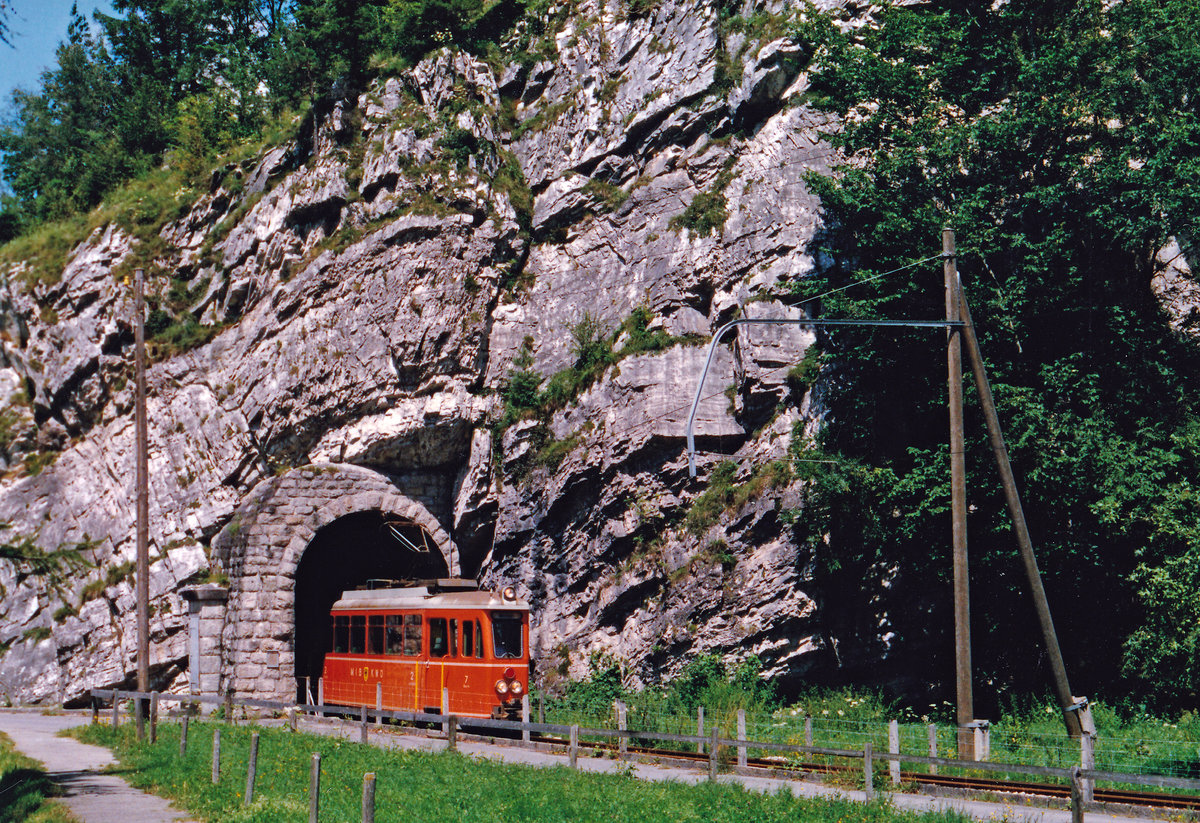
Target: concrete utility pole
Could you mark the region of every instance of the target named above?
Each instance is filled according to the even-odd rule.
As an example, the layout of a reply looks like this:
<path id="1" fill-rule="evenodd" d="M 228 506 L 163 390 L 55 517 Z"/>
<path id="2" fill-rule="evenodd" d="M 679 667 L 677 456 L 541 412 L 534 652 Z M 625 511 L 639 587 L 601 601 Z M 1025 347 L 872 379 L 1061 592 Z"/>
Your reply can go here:
<path id="1" fill-rule="evenodd" d="M 969 724 L 974 722 L 970 629 L 969 585 L 966 521 L 966 496 L 961 341 L 958 325 L 947 325 L 948 390 L 949 394 L 954 612 L 955 659 L 958 757 L 974 759 L 974 736 Z M 954 230 L 944 227 L 942 234 L 944 263 L 945 303 L 947 324 L 959 322 L 959 301 Z"/>
<path id="2" fill-rule="evenodd" d="M 137 654 L 137 689 L 141 692 L 149 691 L 149 658 L 148 503 L 148 443 L 146 409 L 145 352 L 144 325 L 144 270 L 138 267 L 135 272 L 135 382 L 136 478 L 136 604 L 138 637 Z"/>

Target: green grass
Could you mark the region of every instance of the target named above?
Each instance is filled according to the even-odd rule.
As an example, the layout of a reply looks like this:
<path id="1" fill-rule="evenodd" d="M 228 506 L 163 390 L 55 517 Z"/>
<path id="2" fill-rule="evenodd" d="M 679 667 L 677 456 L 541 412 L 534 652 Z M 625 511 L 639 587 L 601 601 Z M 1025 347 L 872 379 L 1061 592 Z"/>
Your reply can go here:
<path id="1" fill-rule="evenodd" d="M 11 740 L 0 732 L 0 820 L 10 823 L 71 823 L 76 820 L 64 807 L 49 799 L 58 794 L 57 789 L 41 769 L 40 764 L 15 751 Z"/>
<path id="2" fill-rule="evenodd" d="M 858 751 L 869 741 L 877 753 L 888 751 L 887 723 L 894 718 L 899 722 L 900 752 L 912 755 L 929 755 L 928 725 L 935 724 L 938 757 L 956 758 L 956 735 L 949 704 L 927 706 L 920 710 L 902 707 L 875 694 L 840 690 L 815 690 L 785 707 L 775 708 L 750 702 L 740 707 L 735 695 L 705 696 L 707 730 L 717 723 L 724 737 L 734 738 L 737 707 L 746 709 L 748 740 L 804 745 L 804 718 L 812 718 L 813 746 Z M 1097 769 L 1131 774 L 1160 774 L 1200 780 L 1200 715 L 1190 712 L 1172 721 L 1146 716 L 1124 716 L 1100 704 L 1092 704 L 1098 733 L 1095 750 Z M 1080 763 L 1080 744 L 1066 737 L 1058 708 L 1047 702 L 997 719 L 991 727 L 991 763 L 1069 768 Z M 696 734 L 696 710 L 680 710 L 661 690 L 650 689 L 619 695 L 627 704 L 630 728 L 669 733 Z M 586 728 L 616 728 L 612 709 L 604 702 L 572 699 L 568 685 L 566 697 L 545 699 L 545 717 L 549 723 L 577 724 Z M 989 773 L 985 776 L 1051 782 L 1055 780 L 1013 772 L 1006 775 Z M 846 759 L 816 758 L 817 762 L 845 767 Z M 750 749 L 750 756 L 771 756 L 779 753 Z M 903 765 L 904 771 L 925 771 L 925 766 Z M 814 757 L 796 754 L 792 760 L 810 762 Z M 942 769 L 942 773 L 975 773 Z"/>
<path id="3" fill-rule="evenodd" d="M 218 788 L 209 783 L 212 724 L 192 724 L 188 756 L 178 757 L 178 725 L 160 725 L 158 744 L 137 743 L 129 725 L 117 732 L 104 725 L 84 727 L 75 733 L 85 741 L 113 747 L 122 764 L 121 775 L 140 787 L 165 795 L 205 821 L 269 823 L 306 819 L 311 753 L 322 753 L 321 820 L 359 820 L 363 773 L 376 772 L 376 821 L 420 820 L 489 822 L 593 820 L 705 823 L 800 820 L 813 823 L 897 823 L 965 820 L 952 812 L 927 817 L 896 810 L 883 803 L 862 804 L 824 799 L 795 798 L 788 793 L 762 795 L 724 784 L 646 783 L 624 774 L 602 775 L 474 760 L 451 753 L 390 752 L 359 744 L 280 730 L 261 730 L 259 776 L 253 805 L 243 806 L 249 728 L 222 726 L 223 768 Z"/>

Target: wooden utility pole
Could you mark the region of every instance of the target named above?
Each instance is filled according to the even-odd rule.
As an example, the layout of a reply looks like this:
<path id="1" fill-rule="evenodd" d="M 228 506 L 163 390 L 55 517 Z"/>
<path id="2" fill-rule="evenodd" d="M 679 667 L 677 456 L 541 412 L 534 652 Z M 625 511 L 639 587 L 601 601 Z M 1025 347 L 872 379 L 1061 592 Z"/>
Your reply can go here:
<path id="1" fill-rule="evenodd" d="M 1000 477 L 1018 546 L 1051 667 L 1055 690 L 1069 735 L 1074 738 L 1096 733 L 1087 700 L 1072 695 L 1065 666 L 1022 506 L 1019 493 L 1009 459 L 990 385 L 964 292 L 959 281 L 956 286 L 964 339 L 987 428 L 990 443 Z"/>
<path id="2" fill-rule="evenodd" d="M 962 759 L 973 758 L 974 738 L 970 724 L 974 721 L 970 629 L 969 584 L 966 521 L 966 497 L 961 338 L 958 325 L 947 328 L 948 392 L 949 396 L 954 613 L 955 621 L 956 714 L 958 730 L 958 757 Z M 944 227 L 942 235 L 944 262 L 945 304 L 947 322 L 956 323 L 960 320 L 957 265 L 954 231 Z"/>
<path id="3" fill-rule="evenodd" d="M 136 605 L 138 638 L 137 653 L 137 688 L 141 693 L 149 690 L 149 648 L 148 511 L 148 443 L 146 409 L 144 302 L 144 270 L 138 267 L 135 271 L 135 378 L 136 500 Z"/>

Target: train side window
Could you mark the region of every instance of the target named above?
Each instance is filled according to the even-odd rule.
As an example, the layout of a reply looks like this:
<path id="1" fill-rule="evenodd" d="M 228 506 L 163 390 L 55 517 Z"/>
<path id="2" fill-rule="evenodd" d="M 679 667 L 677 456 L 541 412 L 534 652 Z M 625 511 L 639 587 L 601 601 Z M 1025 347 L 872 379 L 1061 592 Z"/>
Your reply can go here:
<path id="1" fill-rule="evenodd" d="M 474 639 L 474 622 L 467 620 L 463 622 L 462 630 L 463 634 L 462 643 L 462 653 L 464 657 L 473 657 L 475 653 L 474 650 L 475 646 Z"/>
<path id="2" fill-rule="evenodd" d="M 334 638 L 333 649 L 335 653 L 349 653 L 350 622 L 348 616 L 336 616 L 334 620 Z"/>
<path id="3" fill-rule="evenodd" d="M 384 619 L 382 615 L 372 615 L 368 617 L 367 640 L 367 653 L 375 655 L 382 655 L 384 652 Z"/>
<path id="4" fill-rule="evenodd" d="M 491 615 L 494 653 L 496 658 L 520 658 L 523 654 L 523 623 L 521 614 L 514 612 L 493 611 Z"/>
<path id="5" fill-rule="evenodd" d="M 447 620 L 444 618 L 429 618 L 429 635 L 430 639 L 429 650 L 429 656 L 433 658 L 441 658 L 447 656 Z"/>
<path id="6" fill-rule="evenodd" d="M 360 654 L 365 652 L 365 642 L 366 616 L 351 616 L 350 621 L 350 653 L 355 653 Z"/>
<path id="7" fill-rule="evenodd" d="M 449 656 L 454 657 L 458 656 L 458 619 L 449 619 Z"/>
<path id="8" fill-rule="evenodd" d="M 386 615 L 386 654 L 393 655 L 398 655 L 402 654 L 404 637 L 403 632 L 402 615 Z"/>
<path id="9" fill-rule="evenodd" d="M 420 656 L 422 648 L 422 615 L 404 615 L 404 644 L 403 653 L 407 656 Z"/>
<path id="10" fill-rule="evenodd" d="M 483 634 L 480 621 L 474 621 L 475 633 L 477 640 L 475 654 L 476 658 L 482 659 L 484 656 L 484 643 Z"/>

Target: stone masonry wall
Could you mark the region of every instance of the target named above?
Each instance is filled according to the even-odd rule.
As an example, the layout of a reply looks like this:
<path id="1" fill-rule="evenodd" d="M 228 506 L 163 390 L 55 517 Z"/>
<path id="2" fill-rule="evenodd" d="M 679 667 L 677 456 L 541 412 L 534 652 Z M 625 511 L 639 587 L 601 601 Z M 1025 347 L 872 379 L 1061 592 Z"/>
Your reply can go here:
<path id="1" fill-rule="evenodd" d="M 330 464 L 296 469 L 258 484 L 214 542 L 214 557 L 231 579 L 222 637 L 221 688 L 262 698 L 290 699 L 294 692 L 294 578 L 303 553 L 319 529 L 346 515 L 366 511 L 378 511 L 405 519 L 423 527 L 437 545 L 452 575 L 460 573 L 457 549 L 429 507 L 438 501 L 419 496 L 436 488 L 432 478 L 412 491 L 379 472 L 355 466 Z"/>

